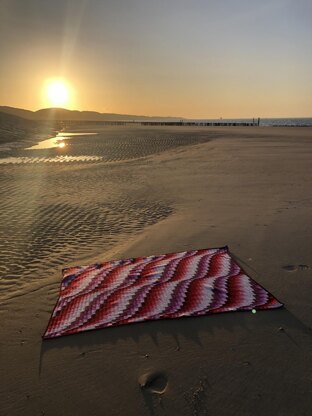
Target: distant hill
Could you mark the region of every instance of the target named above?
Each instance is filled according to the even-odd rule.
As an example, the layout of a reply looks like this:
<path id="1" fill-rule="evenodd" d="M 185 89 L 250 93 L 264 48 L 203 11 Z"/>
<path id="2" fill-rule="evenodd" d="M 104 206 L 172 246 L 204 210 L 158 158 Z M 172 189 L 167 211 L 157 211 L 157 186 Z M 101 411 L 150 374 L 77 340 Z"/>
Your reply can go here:
<path id="1" fill-rule="evenodd" d="M 37 111 L 33 111 L 5 106 L 0 106 L 0 112 L 24 118 L 24 119 L 40 121 L 59 120 L 90 121 L 125 121 L 154 120 L 177 121 L 183 118 L 171 117 L 162 117 L 158 116 L 152 117 L 136 115 L 129 115 L 109 113 L 102 113 L 91 111 L 84 111 L 70 110 L 59 108 L 51 108 L 41 109 Z"/>
<path id="2" fill-rule="evenodd" d="M 38 127 L 36 121 L 23 118 L 23 117 L 12 114 L 6 113 L 3 111 L 1 111 L 2 107 L 0 107 L 0 125 L 2 129 L 5 129 L 10 130 L 13 128 L 34 128 Z"/>
<path id="3" fill-rule="evenodd" d="M 52 131 L 52 127 L 47 125 L 47 123 L 41 123 L 37 121 L 23 118 L 16 115 L 6 113 L 0 111 L 0 145 L 7 143 L 17 142 L 25 140 L 29 137 L 33 137 L 33 135 L 43 132 L 49 135 Z"/>
<path id="4" fill-rule="evenodd" d="M 33 120 L 34 118 L 34 112 L 27 110 L 12 107 L 4 106 L 0 106 L 0 112 L 8 114 L 26 119 Z"/>

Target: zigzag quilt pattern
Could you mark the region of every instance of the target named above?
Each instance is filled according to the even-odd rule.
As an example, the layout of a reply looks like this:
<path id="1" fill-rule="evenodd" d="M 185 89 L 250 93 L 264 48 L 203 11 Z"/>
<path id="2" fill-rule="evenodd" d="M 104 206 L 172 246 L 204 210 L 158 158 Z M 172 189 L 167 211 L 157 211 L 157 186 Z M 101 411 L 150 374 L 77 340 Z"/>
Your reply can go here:
<path id="1" fill-rule="evenodd" d="M 247 275 L 231 255 L 227 247 L 206 249 L 121 260 L 117 260 L 83 266 L 64 269 L 59 298 L 54 309 L 43 338 L 47 339 L 97 329 L 152 320 L 197 316 L 223 312 L 270 309 L 284 306 L 274 296 Z"/>

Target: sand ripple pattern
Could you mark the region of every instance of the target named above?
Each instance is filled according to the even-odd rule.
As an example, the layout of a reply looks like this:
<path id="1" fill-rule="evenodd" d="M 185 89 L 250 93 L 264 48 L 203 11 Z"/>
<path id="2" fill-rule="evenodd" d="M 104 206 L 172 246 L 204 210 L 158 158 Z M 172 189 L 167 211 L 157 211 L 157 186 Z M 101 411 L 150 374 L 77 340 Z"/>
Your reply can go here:
<path id="1" fill-rule="evenodd" d="M 69 268 L 64 270 L 60 296 L 49 323 L 44 338 L 51 338 L 89 330 L 149 320 L 184 317 L 239 310 L 268 309 L 282 307 L 281 303 L 243 272 L 239 265 L 233 260 L 226 247 L 218 249 L 208 249 L 123 260 L 113 261 L 87 266 Z"/>
<path id="2" fill-rule="evenodd" d="M 120 234 L 125 235 L 135 233 L 143 229 L 146 225 L 150 225 L 168 216 L 171 212 L 170 208 L 160 203 L 152 204 L 147 201 L 135 201 L 127 199 L 123 201 L 109 202 L 103 204 L 97 203 L 92 206 L 81 204 L 51 203 L 47 205 L 43 203 L 33 206 L 25 207 L 22 213 L 18 210 L 8 215 L 6 210 L 1 212 L 0 242 L 1 260 L 0 273 L 1 283 L 5 284 L 7 290 L 11 288 L 16 290 L 18 286 L 23 285 L 27 278 L 27 283 L 34 279 L 47 277 L 47 273 L 57 266 L 63 265 L 71 261 L 78 256 L 84 256 L 112 246 L 117 242 Z"/>
<path id="3" fill-rule="evenodd" d="M 66 156 L 44 157 L 16 157 L 0 158 L 0 165 L 17 164 L 27 164 L 50 163 L 59 163 L 80 162 L 92 162 L 101 161 L 103 158 L 96 156 L 83 156 L 85 155 L 78 156 L 74 156 L 64 155 Z"/>
<path id="4" fill-rule="evenodd" d="M 188 134 L 184 132 L 159 131 L 151 129 L 147 130 L 142 129 L 134 131 L 130 129 L 128 130 L 109 130 L 100 132 L 95 135 L 93 134 L 81 136 L 77 136 L 70 138 L 66 137 L 65 148 L 35 149 L 31 149 L 17 150 L 8 157 L 4 158 L 0 158 L 0 164 L 19 164 L 21 165 L 31 163 L 59 163 L 99 161 L 113 162 L 139 158 L 148 156 L 179 147 L 200 143 L 208 140 L 207 134 L 198 133 Z"/>
<path id="5" fill-rule="evenodd" d="M 0 185 L 1 196 L 0 201 L 0 279 L 1 297 L 10 297 L 10 293 L 23 290 L 30 285 L 55 273 L 56 268 L 85 257 L 102 253 L 116 245 L 120 240 L 135 235 L 145 227 L 153 224 L 173 213 L 167 201 L 153 200 L 153 194 L 147 191 L 145 199 L 142 184 L 136 182 L 131 165 L 121 162 L 143 157 L 181 146 L 189 145 L 207 140 L 207 136 L 189 137 L 185 134 L 153 130 L 144 130 L 133 131 L 112 129 L 92 136 L 79 136 L 66 140 L 67 145 L 63 154 L 64 149 L 20 150 L 11 155 L 11 163 L 3 162 L 1 166 Z M 122 161 L 117 164 L 107 162 Z"/>

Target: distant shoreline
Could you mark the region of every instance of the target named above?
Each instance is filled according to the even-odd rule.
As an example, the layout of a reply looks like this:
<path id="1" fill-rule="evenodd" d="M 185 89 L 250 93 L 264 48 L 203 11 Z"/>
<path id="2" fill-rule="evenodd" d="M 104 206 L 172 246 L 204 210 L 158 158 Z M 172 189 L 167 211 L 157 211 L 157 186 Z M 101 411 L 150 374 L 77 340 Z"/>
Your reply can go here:
<path id="1" fill-rule="evenodd" d="M 220 116 L 219 118 L 208 117 L 204 118 L 195 118 L 172 116 L 154 116 L 108 113 L 102 113 L 94 111 L 86 111 L 70 110 L 62 108 L 46 108 L 35 111 L 6 106 L 0 106 L 0 113 L 18 117 L 29 121 L 54 122 L 72 122 L 89 123 L 93 122 L 122 123 L 162 123 L 166 122 L 171 123 L 183 123 L 183 125 L 188 125 L 191 123 L 202 125 L 201 123 L 214 123 L 213 125 L 219 125 L 215 123 L 227 123 L 231 125 L 245 123 L 249 125 L 258 124 L 257 121 L 260 117 L 260 126 L 312 126 L 312 117 L 262 117 L 258 113 L 251 117 L 245 117 L 233 118 Z"/>

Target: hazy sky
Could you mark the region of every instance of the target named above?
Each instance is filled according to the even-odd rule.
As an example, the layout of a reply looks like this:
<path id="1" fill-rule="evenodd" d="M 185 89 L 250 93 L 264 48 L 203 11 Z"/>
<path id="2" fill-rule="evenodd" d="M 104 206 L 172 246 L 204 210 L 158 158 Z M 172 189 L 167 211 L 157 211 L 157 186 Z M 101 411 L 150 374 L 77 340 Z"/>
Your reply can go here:
<path id="1" fill-rule="evenodd" d="M 75 109 L 134 114 L 183 116 L 195 118 L 273 116 L 312 116 L 312 0 L 64 0 L 0 0 L 0 104 L 36 110 L 50 105 L 41 92 L 46 79 L 60 77 L 65 78 L 72 88 L 70 103 L 65 107 Z"/>

